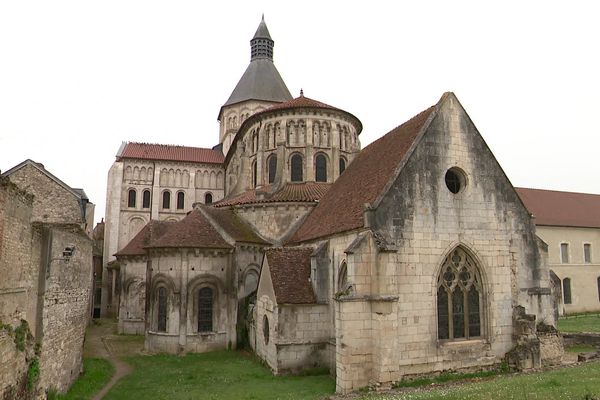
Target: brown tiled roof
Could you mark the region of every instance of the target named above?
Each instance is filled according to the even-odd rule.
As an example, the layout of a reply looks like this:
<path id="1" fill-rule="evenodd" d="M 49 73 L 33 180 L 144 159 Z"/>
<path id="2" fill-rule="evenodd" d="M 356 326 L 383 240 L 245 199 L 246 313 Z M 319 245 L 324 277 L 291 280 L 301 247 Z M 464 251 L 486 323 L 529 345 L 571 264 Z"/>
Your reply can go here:
<path id="1" fill-rule="evenodd" d="M 407 153 L 412 144 L 436 106 L 432 106 L 393 130 L 363 149 L 323 197 L 318 204 L 291 238 L 289 242 L 300 242 L 314 239 L 336 233 L 357 229 L 363 227 L 363 212 L 365 203 L 371 204 L 377 198 L 393 175 L 396 169 Z"/>
<path id="2" fill-rule="evenodd" d="M 183 219 L 171 225 L 165 234 L 156 240 L 151 241 L 147 248 L 201 248 L 226 249 L 233 248 L 223 238 L 213 226 L 201 212 L 197 210 L 193 210 Z"/>
<path id="3" fill-rule="evenodd" d="M 521 188 L 515 188 L 521 199 L 527 208 L 534 216 L 536 225 L 557 226 L 600 228 L 600 195 L 537 189 Z"/>
<path id="4" fill-rule="evenodd" d="M 222 200 L 214 204 L 215 207 L 221 207 L 237 205 L 264 203 L 289 202 L 316 202 L 320 200 L 333 184 L 317 182 L 304 182 L 302 183 L 286 183 L 283 187 L 273 194 L 269 194 L 270 185 L 259 188 L 253 189 L 236 196 Z"/>
<path id="5" fill-rule="evenodd" d="M 309 248 L 275 248 L 267 250 L 266 255 L 270 271 L 276 298 L 278 304 L 310 304 L 317 303 L 310 280 L 310 269 L 311 271 L 310 259 L 313 249 Z"/>
<path id="6" fill-rule="evenodd" d="M 117 160 L 124 158 L 130 158 L 154 160 L 189 162 L 200 163 L 221 164 L 225 161 L 222 152 L 213 149 L 192 147 L 172 145 L 154 144 L 131 142 L 127 142 L 117 155 Z"/>
<path id="7" fill-rule="evenodd" d="M 234 209 L 219 209 L 209 206 L 200 206 L 203 210 L 237 242 L 253 243 L 266 245 L 271 243 L 264 240 L 256 233 L 253 230 L 248 223 L 238 216 Z"/>
<path id="8" fill-rule="evenodd" d="M 151 241 L 156 240 L 166 233 L 169 227 L 175 224 L 176 222 L 151 220 L 150 222 L 146 224 L 138 234 L 123 248 L 114 255 L 117 256 L 126 256 L 145 255 L 146 253 L 145 247 L 148 246 Z"/>
<path id="9" fill-rule="evenodd" d="M 278 110 L 298 108 L 311 108 L 328 109 L 332 110 L 341 111 L 340 109 L 307 97 L 302 94 L 298 97 L 289 101 L 277 104 L 274 105 L 256 114 L 258 114 Z"/>

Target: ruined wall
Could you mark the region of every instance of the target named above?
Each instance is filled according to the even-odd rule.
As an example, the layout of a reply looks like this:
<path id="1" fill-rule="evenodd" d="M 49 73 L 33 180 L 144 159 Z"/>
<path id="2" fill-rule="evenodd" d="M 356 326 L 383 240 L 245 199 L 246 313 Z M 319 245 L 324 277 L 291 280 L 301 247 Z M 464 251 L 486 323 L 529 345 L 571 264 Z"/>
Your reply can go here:
<path id="1" fill-rule="evenodd" d="M 92 242 L 81 229 L 73 227 L 61 227 L 53 226 L 49 228 L 51 232 L 51 255 L 46 277 L 46 284 L 43 307 L 43 332 L 40 362 L 40 386 L 46 388 L 54 388 L 61 392 L 66 391 L 81 372 L 83 347 L 85 332 L 89 318 L 90 295 L 92 286 Z M 63 251 L 66 245 L 75 245 L 75 252 L 69 261 L 63 260 Z"/>
<path id="2" fill-rule="evenodd" d="M 145 331 L 146 280 L 147 258 L 144 256 L 129 256 L 119 258 L 120 270 L 119 279 L 121 279 L 121 290 L 118 319 L 118 332 L 124 334 L 144 335 Z"/>
<path id="3" fill-rule="evenodd" d="M 32 215 L 33 196 L 19 189 L 6 178 L 0 177 L 0 278 L 0 321 L 9 324 L 17 324 L 22 319 L 27 320 L 31 326 L 35 326 L 36 320 L 36 307 L 38 268 L 32 261 L 31 247 L 34 237 L 30 222 Z"/>

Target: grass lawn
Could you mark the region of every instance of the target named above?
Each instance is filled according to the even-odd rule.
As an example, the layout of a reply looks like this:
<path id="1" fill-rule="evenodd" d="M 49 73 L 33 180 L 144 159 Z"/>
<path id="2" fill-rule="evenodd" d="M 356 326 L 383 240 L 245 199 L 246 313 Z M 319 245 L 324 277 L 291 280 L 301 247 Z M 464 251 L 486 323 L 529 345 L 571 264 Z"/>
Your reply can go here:
<path id="1" fill-rule="evenodd" d="M 558 322 L 558 327 L 559 331 L 564 332 L 600 332 L 600 314 L 582 314 L 580 315 L 576 315 L 560 318 Z"/>
<path id="2" fill-rule="evenodd" d="M 513 399 L 533 400 L 562 399 L 575 400 L 600 399 L 600 362 L 594 362 L 574 367 L 539 373 L 518 375 L 514 374 L 499 376 L 488 380 L 458 385 L 453 385 L 435 389 L 406 392 L 400 392 L 384 395 L 366 394 L 359 399 L 380 400 L 429 400 L 434 399 L 457 400 L 477 399 L 482 400 L 492 399 L 496 400 Z"/>
<path id="3" fill-rule="evenodd" d="M 579 345 L 565 346 L 565 351 L 568 352 L 573 353 L 577 353 L 592 352 L 597 350 L 596 346 L 581 344 L 577 344 Z"/>
<path id="4" fill-rule="evenodd" d="M 84 358 L 84 372 L 77 380 L 66 395 L 56 395 L 47 397 L 50 400 L 84 400 L 91 399 L 110 379 L 114 372 L 114 368 L 110 362 L 104 359 L 94 358 Z"/>
<path id="5" fill-rule="evenodd" d="M 164 400 L 203 399 L 211 400 L 230 399 L 258 399 L 262 400 L 277 399 L 317 399 L 335 392 L 335 381 L 328 375 L 304 376 L 273 376 L 269 369 L 258 363 L 253 356 L 231 350 L 200 354 L 189 354 L 184 356 L 162 355 L 129 357 L 125 359 L 135 370 L 118 382 L 104 398 L 106 400 L 128 400 L 133 399 Z"/>

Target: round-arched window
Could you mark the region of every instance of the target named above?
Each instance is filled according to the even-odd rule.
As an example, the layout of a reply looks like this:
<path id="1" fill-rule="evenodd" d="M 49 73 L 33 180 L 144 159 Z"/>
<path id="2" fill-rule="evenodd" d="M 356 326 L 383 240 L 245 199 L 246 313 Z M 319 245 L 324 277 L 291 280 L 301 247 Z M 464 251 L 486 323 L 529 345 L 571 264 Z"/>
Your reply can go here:
<path id="1" fill-rule="evenodd" d="M 266 346 L 269 342 L 269 333 L 270 333 L 268 317 L 265 314 L 263 317 L 263 335 L 265 344 Z"/>

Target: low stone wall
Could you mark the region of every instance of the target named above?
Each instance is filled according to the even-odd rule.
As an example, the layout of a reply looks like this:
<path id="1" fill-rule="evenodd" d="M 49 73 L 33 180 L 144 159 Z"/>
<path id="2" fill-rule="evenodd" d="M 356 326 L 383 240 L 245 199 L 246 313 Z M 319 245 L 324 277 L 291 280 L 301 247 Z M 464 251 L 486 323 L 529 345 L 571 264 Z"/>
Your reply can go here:
<path id="1" fill-rule="evenodd" d="M 174 334 L 149 331 L 146 333 L 145 346 L 145 350 L 154 353 L 162 353 L 179 354 L 183 352 L 190 352 L 199 353 L 220 350 L 228 349 L 227 334 L 224 332 L 201 334 L 188 334 L 186 337 L 186 344 L 182 346 L 179 342 L 180 340 L 179 334 Z"/>
<path id="2" fill-rule="evenodd" d="M 119 320 L 119 325 L 118 330 L 120 334 L 141 335 L 145 335 L 145 321 L 142 319 L 125 319 L 123 320 Z"/>
<path id="3" fill-rule="evenodd" d="M 569 346 L 576 345 L 580 344 L 589 345 L 600 347 L 600 333 L 563 333 L 564 342 L 565 346 Z"/>
<path id="4" fill-rule="evenodd" d="M 283 344 L 276 344 L 278 361 L 277 374 L 281 374 L 296 373 L 306 369 L 321 367 L 326 367 L 331 368 L 330 362 L 331 358 L 330 354 L 331 350 L 328 341 L 327 342 L 315 343 Z"/>

